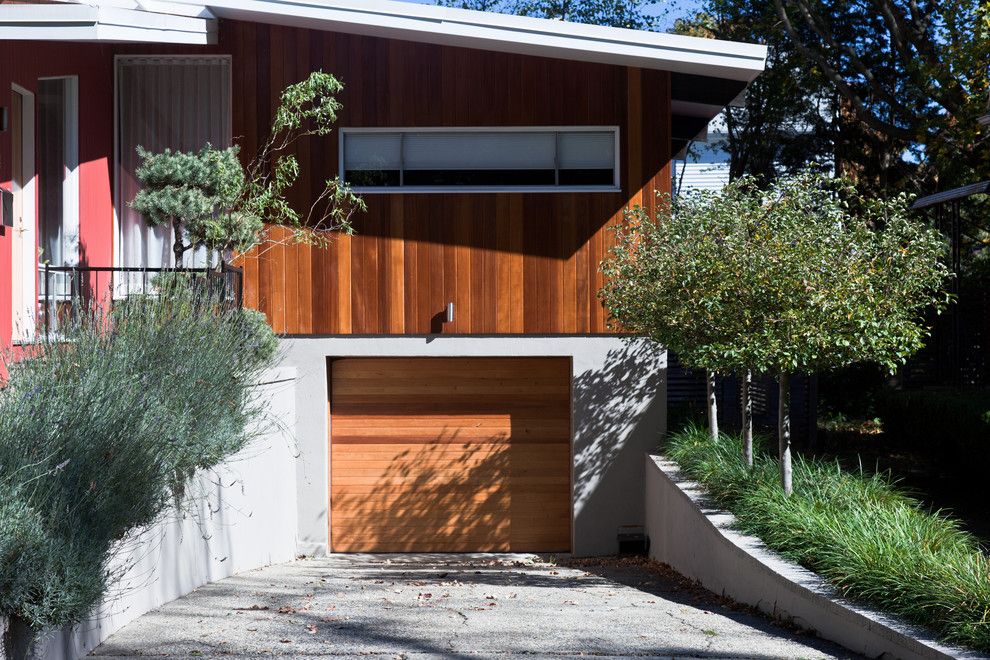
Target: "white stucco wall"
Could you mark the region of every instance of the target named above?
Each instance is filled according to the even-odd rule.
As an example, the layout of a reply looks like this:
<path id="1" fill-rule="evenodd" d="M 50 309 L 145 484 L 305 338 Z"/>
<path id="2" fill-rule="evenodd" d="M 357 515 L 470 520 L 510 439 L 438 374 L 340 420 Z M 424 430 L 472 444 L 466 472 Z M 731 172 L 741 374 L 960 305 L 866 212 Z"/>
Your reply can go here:
<path id="1" fill-rule="evenodd" d="M 248 446 L 217 469 L 195 477 L 189 491 L 189 503 L 122 548 L 111 567 L 131 566 L 94 618 L 69 629 L 45 636 L 36 648 L 36 657 L 52 660 L 73 660 L 86 654 L 114 632 L 141 615 L 186 594 L 204 584 L 259 567 L 290 561 L 295 558 L 296 540 L 296 448 L 290 427 L 280 422 L 295 418 L 294 369 L 280 368 L 268 373 L 257 394 L 267 403 L 270 418 Z"/>
<path id="2" fill-rule="evenodd" d="M 297 465 L 299 554 L 325 555 L 329 542 L 329 441 L 327 357 L 387 357 L 540 356 L 572 358 L 572 500 L 573 504 L 572 553 L 581 557 L 616 553 L 618 526 L 644 524 L 642 453 L 656 447 L 666 425 L 666 351 L 644 340 L 615 337 L 508 336 L 348 337 L 289 338 L 283 340 L 284 365 L 298 370 L 295 432 L 301 457 Z"/>

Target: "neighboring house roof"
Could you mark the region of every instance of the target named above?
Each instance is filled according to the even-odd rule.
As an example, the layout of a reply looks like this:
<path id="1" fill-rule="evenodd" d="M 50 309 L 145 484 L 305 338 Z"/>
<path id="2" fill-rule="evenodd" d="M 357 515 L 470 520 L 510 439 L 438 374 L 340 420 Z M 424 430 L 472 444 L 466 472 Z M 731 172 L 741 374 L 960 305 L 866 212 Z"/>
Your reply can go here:
<path id="1" fill-rule="evenodd" d="M 676 35 L 385 0 L 67 0 L 62 4 L 0 5 L 0 39 L 36 39 L 80 41 L 124 41 L 202 44 L 216 42 L 216 18 L 223 18 L 546 57 L 672 71 L 673 135 L 675 152 L 706 128 L 708 121 L 743 92 L 745 88 L 765 67 L 767 46 Z"/>

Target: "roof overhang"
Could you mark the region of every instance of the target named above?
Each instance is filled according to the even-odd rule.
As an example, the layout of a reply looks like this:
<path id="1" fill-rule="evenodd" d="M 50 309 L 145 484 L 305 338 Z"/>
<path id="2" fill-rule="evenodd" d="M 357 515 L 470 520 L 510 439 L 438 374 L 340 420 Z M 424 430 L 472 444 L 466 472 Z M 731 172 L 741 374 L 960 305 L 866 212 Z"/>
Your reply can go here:
<path id="1" fill-rule="evenodd" d="M 766 55 L 766 46 L 633 30 L 386 0 L 204 0 L 169 0 L 166 4 L 206 4 L 217 17 L 422 42 L 573 60 L 642 67 L 749 82 L 764 70 Z"/>
<path id="2" fill-rule="evenodd" d="M 728 105 L 741 102 L 746 86 L 764 70 L 768 47 L 761 45 L 574 23 L 387 0 L 206 0 L 211 12 L 221 18 L 342 32 L 354 34 L 561 59 L 664 70 L 672 73 L 672 153 L 680 152 L 692 140 L 704 138 L 708 123 Z M 196 5 L 203 0 L 169 0 L 170 4 Z"/>
<path id="3" fill-rule="evenodd" d="M 968 197 L 979 194 L 990 194 L 990 180 L 972 184 L 937 193 L 916 199 L 910 207 L 913 211 L 952 202 L 957 202 Z"/>
<path id="4" fill-rule="evenodd" d="M 61 0 L 64 4 L 0 5 L 0 39 L 31 39 L 77 41 L 140 41 L 158 43 L 210 44 L 216 41 L 216 18 L 228 19 L 543 57 L 669 71 L 672 75 L 672 150 L 677 154 L 692 140 L 703 138 L 708 122 L 726 106 L 740 100 L 747 85 L 765 69 L 767 47 L 760 45 L 575 23 L 388 0 Z"/>
<path id="5" fill-rule="evenodd" d="M 83 42 L 131 42 L 205 45 L 216 43 L 216 20 L 209 16 L 193 16 L 174 13 L 162 13 L 140 9 L 123 8 L 109 3 L 99 6 L 76 4 L 0 4 L 0 40 L 27 40 Z"/>

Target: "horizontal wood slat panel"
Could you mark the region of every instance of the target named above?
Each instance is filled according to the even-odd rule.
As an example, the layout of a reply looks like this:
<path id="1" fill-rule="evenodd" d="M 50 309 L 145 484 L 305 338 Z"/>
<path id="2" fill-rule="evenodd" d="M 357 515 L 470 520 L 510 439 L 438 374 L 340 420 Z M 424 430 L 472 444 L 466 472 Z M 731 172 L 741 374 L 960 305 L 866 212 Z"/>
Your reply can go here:
<path id="1" fill-rule="evenodd" d="M 293 243 L 282 230 L 272 229 L 271 243 L 244 255 L 246 303 L 264 312 L 278 333 L 329 334 L 608 333 L 605 311 L 595 295 L 603 283 L 597 267 L 614 240 L 610 227 L 623 222 L 623 210 L 635 202 L 653 210 L 656 190 L 670 192 L 670 120 L 669 73 L 632 68 L 232 21 L 221 21 L 218 51 L 233 54 L 233 129 L 248 160 L 265 140 L 281 89 L 316 70 L 330 71 L 344 83 L 338 127 L 522 126 L 619 126 L 621 192 L 571 193 L 365 194 L 368 211 L 354 216 L 355 236 L 343 236 L 324 247 Z M 308 209 L 326 180 L 338 176 L 339 130 L 300 142 L 297 152 L 304 176 L 290 192 L 295 208 Z M 443 324 L 441 314 L 448 302 L 455 302 L 455 321 Z M 294 44 L 305 44 L 285 63 L 278 53 Z"/>
<path id="2" fill-rule="evenodd" d="M 349 358 L 330 360 L 331 546 L 337 551 L 567 551 L 570 545 L 570 361 L 562 358 Z M 468 389 L 470 396 L 456 396 Z"/>

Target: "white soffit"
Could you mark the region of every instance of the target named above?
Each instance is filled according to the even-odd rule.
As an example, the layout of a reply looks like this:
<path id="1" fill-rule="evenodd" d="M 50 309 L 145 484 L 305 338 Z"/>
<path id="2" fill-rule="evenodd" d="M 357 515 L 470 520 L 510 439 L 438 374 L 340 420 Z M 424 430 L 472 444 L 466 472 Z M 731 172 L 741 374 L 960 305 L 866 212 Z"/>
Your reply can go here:
<path id="1" fill-rule="evenodd" d="M 99 6 L 77 3 L 0 5 L 0 40 L 14 40 L 169 43 L 203 45 L 216 43 L 216 21 L 211 18 L 194 16 L 187 6 L 182 12 L 158 13 L 139 8 L 126 8 L 122 3 L 108 2 Z"/>
<path id="2" fill-rule="evenodd" d="M 592 62 L 632 66 L 749 82 L 764 70 L 767 50 L 765 46 L 660 33 L 614 28 L 386 0 L 205 0 L 210 11 L 217 17 L 461 47 Z M 203 5 L 203 0 L 168 0 L 160 5 Z"/>

